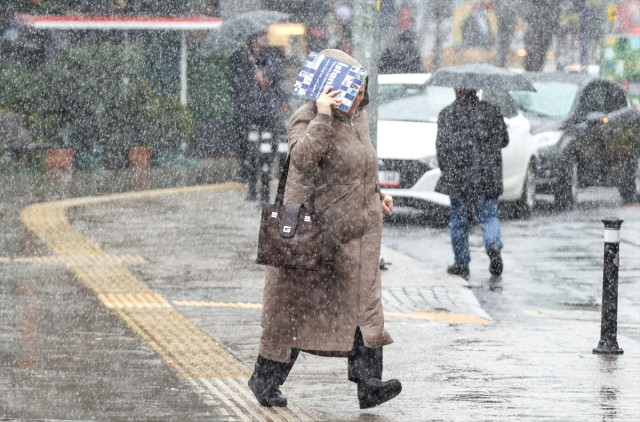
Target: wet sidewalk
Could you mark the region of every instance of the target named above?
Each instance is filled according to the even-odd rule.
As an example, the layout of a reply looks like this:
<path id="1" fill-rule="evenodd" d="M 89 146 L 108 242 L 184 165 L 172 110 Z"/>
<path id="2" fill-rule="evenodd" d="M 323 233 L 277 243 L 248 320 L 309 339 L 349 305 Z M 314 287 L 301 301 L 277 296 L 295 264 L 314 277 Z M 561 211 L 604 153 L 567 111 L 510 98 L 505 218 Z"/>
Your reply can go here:
<path id="1" fill-rule="evenodd" d="M 358 409 L 355 385 L 346 380 L 346 360 L 301 355 L 283 389 L 291 405 L 285 409 L 260 408 L 245 385 L 257 353 L 264 267 L 254 264 L 260 211 L 255 203 L 244 202 L 244 186 L 231 183 L 211 183 L 199 186 L 164 187 L 145 180 L 138 191 L 82 197 L 82 189 L 65 191 L 62 183 L 59 197 L 37 195 L 0 209 L 3 237 L 0 266 L 0 418 L 66 420 L 181 420 L 472 421 L 550 421 L 637 420 L 640 415 L 640 343 L 635 339 L 617 336 L 625 355 L 614 357 L 592 355 L 601 327 L 590 322 L 535 319 L 528 325 L 492 320 L 480 306 L 465 282 L 383 246 L 383 258 L 392 264 L 383 273 L 383 299 L 387 327 L 396 342 L 385 348 L 385 377 L 398 377 L 405 387 L 399 397 L 379 407 L 363 411 Z"/>

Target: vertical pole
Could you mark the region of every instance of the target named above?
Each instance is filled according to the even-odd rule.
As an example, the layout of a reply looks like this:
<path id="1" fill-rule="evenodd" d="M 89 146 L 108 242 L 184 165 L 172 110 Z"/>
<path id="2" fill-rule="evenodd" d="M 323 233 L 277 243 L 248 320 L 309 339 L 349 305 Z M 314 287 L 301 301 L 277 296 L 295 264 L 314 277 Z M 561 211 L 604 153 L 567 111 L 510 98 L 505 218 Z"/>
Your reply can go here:
<path id="1" fill-rule="evenodd" d="M 376 2 L 368 0 L 353 0 L 353 57 L 362 63 L 364 67 L 368 70 L 368 85 L 367 89 L 370 100 L 376 99 L 378 86 L 377 82 L 380 47 L 379 35 L 380 31 L 379 24 L 379 8 Z M 369 126 L 370 138 L 374 146 L 377 147 L 377 102 L 372 100 L 366 108 L 369 116 Z"/>
<path id="2" fill-rule="evenodd" d="M 444 17 L 450 15 L 451 2 L 449 1 L 438 0 L 429 3 L 430 7 L 431 15 L 435 21 L 435 35 L 434 52 L 432 70 L 434 71 L 438 69 L 442 66 L 442 43 L 443 37 L 441 28 Z"/>
<path id="3" fill-rule="evenodd" d="M 587 50 L 586 41 L 586 15 L 587 9 L 586 0 L 582 0 L 581 4 L 580 15 L 580 56 L 581 72 L 586 73 Z"/>
<path id="4" fill-rule="evenodd" d="M 270 202 L 270 188 L 269 184 L 272 177 L 271 172 L 274 154 L 274 134 L 269 130 L 263 130 L 261 133 L 260 156 L 261 182 L 261 203 L 266 204 Z"/>
<path id="5" fill-rule="evenodd" d="M 181 48 L 180 71 L 180 101 L 182 105 L 186 106 L 187 102 L 187 52 L 186 31 L 182 30 L 181 33 Z"/>
<path id="6" fill-rule="evenodd" d="M 435 37 L 434 54 L 433 65 L 433 71 L 437 70 L 441 67 L 442 61 L 442 42 L 441 27 L 442 19 L 441 15 L 436 16 Z"/>
<path id="7" fill-rule="evenodd" d="M 623 350 L 618 347 L 617 336 L 618 283 L 619 251 L 620 233 L 620 228 L 623 221 L 616 217 L 608 217 L 602 220 L 605 226 L 604 235 L 604 258 L 603 281 L 602 306 L 601 329 L 601 337 L 598 346 L 592 350 L 594 354 L 623 354 Z"/>

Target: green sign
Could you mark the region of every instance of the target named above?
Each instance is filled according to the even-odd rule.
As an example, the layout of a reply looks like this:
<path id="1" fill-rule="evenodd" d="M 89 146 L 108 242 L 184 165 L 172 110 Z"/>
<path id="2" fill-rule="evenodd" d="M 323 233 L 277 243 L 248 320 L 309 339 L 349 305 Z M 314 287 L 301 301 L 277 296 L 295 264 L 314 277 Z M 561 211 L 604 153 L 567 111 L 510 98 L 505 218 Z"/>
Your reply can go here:
<path id="1" fill-rule="evenodd" d="M 636 35 L 609 37 L 606 41 L 604 57 L 604 62 L 603 75 L 608 78 L 620 82 L 625 80 L 630 82 L 635 80 L 640 81 L 640 36 Z"/>
<path id="2" fill-rule="evenodd" d="M 609 37 L 606 39 L 604 57 L 603 76 L 609 79 L 622 83 L 625 89 L 628 91 L 631 98 L 636 107 L 640 107 L 640 35 L 624 35 L 626 36 Z"/>

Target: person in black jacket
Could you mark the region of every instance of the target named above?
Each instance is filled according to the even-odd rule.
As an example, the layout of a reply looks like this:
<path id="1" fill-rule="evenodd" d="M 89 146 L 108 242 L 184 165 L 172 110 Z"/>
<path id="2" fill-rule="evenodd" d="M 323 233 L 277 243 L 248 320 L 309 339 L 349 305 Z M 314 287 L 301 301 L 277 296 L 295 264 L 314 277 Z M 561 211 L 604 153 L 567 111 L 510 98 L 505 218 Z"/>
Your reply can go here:
<path id="1" fill-rule="evenodd" d="M 248 200 L 258 200 L 257 189 L 257 163 L 255 150 L 260 140 L 249 140 L 250 130 L 254 129 L 259 134 L 271 133 L 272 137 L 279 130 L 277 126 L 289 112 L 287 95 L 282 87 L 283 73 L 277 56 L 274 50 L 267 47 L 267 36 L 265 32 L 250 37 L 246 42 L 246 46 L 235 51 L 230 58 L 227 69 L 227 78 L 231 93 L 232 110 L 239 139 L 239 151 L 242 162 L 241 171 L 242 178 L 249 184 Z"/>
<path id="2" fill-rule="evenodd" d="M 416 36 L 411 30 L 407 29 L 400 33 L 394 42 L 384 50 L 380 58 L 379 67 L 379 73 L 418 73 L 423 72 L 422 64 L 420 54 L 416 44 Z"/>
<path id="3" fill-rule="evenodd" d="M 509 139 L 504 119 L 498 107 L 478 99 L 476 91 L 467 89 L 456 89 L 456 100 L 440 112 L 438 119 L 438 127 L 436 145 L 438 163 L 441 170 L 441 176 L 436 190 L 449 195 L 451 204 L 450 209 L 450 231 L 455 260 L 455 264 L 448 267 L 448 273 L 468 277 L 470 257 L 469 246 L 470 212 L 474 210 L 482 229 L 485 248 L 490 258 L 490 273 L 496 276 L 502 273 L 503 265 L 500 252 L 503 246 L 501 238 L 497 207 L 498 198 L 503 192 L 502 156 L 501 149 L 508 145 Z"/>

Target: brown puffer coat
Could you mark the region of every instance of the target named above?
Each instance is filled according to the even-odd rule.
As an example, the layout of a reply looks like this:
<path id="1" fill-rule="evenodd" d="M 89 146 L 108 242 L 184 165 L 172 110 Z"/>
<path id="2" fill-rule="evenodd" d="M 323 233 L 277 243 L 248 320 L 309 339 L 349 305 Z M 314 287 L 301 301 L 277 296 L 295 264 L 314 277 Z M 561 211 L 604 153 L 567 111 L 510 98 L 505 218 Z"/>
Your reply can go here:
<path id="1" fill-rule="evenodd" d="M 314 178 L 316 187 L 315 208 L 324 213 L 325 233 L 332 244 L 331 258 L 320 271 L 312 271 L 267 267 L 263 300 L 262 323 L 263 330 L 260 345 L 260 354 L 269 359 L 284 362 L 290 361 L 290 348 L 298 348 L 312 353 L 334 356 L 345 356 L 352 347 L 357 326 L 361 329 L 365 345 L 374 348 L 393 343 L 384 327 L 379 262 L 382 222 L 381 197 L 377 183 L 377 161 L 376 152 L 369 138 L 367 113 L 362 109 L 350 119 L 336 112 L 331 116 L 317 113 L 315 102 L 310 102 L 299 108 L 291 118 L 288 133 L 291 162 L 285 194 L 285 202 L 306 202 L 313 190 Z M 338 50 L 326 50 L 321 53 L 351 64 L 361 65 L 351 57 Z"/>

